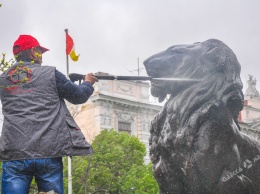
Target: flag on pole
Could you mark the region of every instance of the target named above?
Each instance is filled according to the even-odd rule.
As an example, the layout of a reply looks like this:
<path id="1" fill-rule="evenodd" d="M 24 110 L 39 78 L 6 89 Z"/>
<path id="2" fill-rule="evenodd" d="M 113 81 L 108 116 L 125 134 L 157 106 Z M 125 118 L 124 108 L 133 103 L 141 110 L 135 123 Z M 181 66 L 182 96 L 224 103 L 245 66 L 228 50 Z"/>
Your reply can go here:
<path id="1" fill-rule="evenodd" d="M 69 57 L 74 61 L 78 61 L 78 59 L 80 55 L 76 55 L 75 51 L 75 47 L 73 39 L 71 38 L 67 31 L 66 32 L 66 54 L 71 56 Z"/>

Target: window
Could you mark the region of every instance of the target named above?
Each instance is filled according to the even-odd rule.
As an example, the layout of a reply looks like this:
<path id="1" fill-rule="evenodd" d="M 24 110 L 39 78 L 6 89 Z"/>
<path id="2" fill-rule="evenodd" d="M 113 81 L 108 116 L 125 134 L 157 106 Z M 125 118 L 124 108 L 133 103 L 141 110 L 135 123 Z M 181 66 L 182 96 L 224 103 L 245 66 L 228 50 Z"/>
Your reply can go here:
<path id="1" fill-rule="evenodd" d="M 131 124 L 129 123 L 122 122 L 118 122 L 118 132 L 129 132 L 127 133 L 131 134 Z"/>

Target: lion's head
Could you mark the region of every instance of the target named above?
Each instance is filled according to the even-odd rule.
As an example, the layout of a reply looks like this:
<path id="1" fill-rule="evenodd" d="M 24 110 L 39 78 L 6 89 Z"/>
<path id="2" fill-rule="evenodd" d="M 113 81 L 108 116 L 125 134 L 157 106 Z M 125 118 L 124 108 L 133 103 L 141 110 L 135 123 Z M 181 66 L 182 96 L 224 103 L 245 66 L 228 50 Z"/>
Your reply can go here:
<path id="1" fill-rule="evenodd" d="M 242 88 L 243 86 L 240 77 L 240 72 L 241 68 L 236 56 L 230 48 L 221 41 L 215 39 L 211 39 L 206 41 L 187 45 L 178 45 L 170 47 L 166 50 L 158 53 L 150 57 L 144 61 L 144 64 L 148 75 L 152 77 L 167 78 L 182 78 L 194 80 L 198 80 L 198 82 L 194 81 L 164 81 L 158 80 L 152 81 L 151 88 L 151 93 L 153 96 L 158 97 L 160 101 L 164 100 L 167 94 L 175 96 L 182 92 L 188 88 L 196 90 L 195 89 L 202 86 L 208 90 L 214 89 L 219 90 L 224 88 L 223 94 L 215 94 L 217 95 L 221 95 L 226 103 L 230 95 L 234 98 L 238 98 L 238 104 L 236 104 L 236 111 L 240 111 L 242 108 L 241 99 L 243 99 Z M 218 98 L 221 96 L 216 96 L 214 97 Z"/>
<path id="2" fill-rule="evenodd" d="M 199 143 L 198 137 L 203 133 L 206 137 L 212 128 L 207 131 L 203 131 L 206 126 L 210 126 L 214 122 L 218 123 L 215 118 L 222 119 L 225 124 L 239 128 L 237 124 L 237 118 L 240 111 L 243 107 L 243 102 L 242 83 L 240 77 L 240 65 L 235 55 L 229 47 L 219 40 L 213 39 L 209 40 L 189 45 L 179 45 L 170 47 L 166 50 L 152 56 L 145 60 L 144 64 L 148 75 L 152 77 L 167 78 L 182 78 L 196 80 L 198 81 L 152 81 L 151 88 L 151 92 L 153 96 L 158 97 L 160 101 L 164 100 L 167 94 L 170 94 L 170 98 L 166 103 L 161 112 L 157 115 L 152 123 L 151 130 L 151 134 L 149 142 L 150 146 L 150 157 L 153 163 L 153 168 L 155 177 L 160 186 L 161 192 L 164 193 L 163 188 L 168 188 L 165 193 L 169 191 L 184 192 L 189 192 L 184 188 L 192 187 L 188 179 L 193 179 L 194 171 L 189 166 L 193 162 L 194 145 L 202 147 L 197 150 L 203 149 L 203 144 Z M 163 177 L 162 173 L 167 173 Z M 213 182 L 218 180 L 216 177 Z M 209 137 L 213 137 L 211 133 Z M 233 133 L 229 131 L 226 133 Z M 195 173 L 202 173 L 198 171 Z"/>

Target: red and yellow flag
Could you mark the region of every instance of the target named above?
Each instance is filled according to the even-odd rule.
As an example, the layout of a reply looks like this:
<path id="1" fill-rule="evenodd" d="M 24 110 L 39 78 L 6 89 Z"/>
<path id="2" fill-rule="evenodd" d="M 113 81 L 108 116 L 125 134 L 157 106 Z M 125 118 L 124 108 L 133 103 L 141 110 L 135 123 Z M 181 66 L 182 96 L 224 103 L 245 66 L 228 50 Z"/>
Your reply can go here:
<path id="1" fill-rule="evenodd" d="M 66 34 L 66 54 L 69 55 L 70 55 L 71 59 L 74 61 L 78 61 L 78 59 L 80 55 L 76 55 L 75 51 L 74 47 L 75 48 L 74 42 L 73 40 L 68 33 L 67 31 Z"/>

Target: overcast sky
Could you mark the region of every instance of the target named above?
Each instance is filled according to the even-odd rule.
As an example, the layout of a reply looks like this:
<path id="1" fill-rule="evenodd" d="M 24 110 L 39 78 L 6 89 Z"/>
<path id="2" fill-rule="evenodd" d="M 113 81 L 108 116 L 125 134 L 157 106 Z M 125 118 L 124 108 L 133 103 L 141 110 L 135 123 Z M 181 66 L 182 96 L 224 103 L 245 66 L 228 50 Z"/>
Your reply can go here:
<path id="1" fill-rule="evenodd" d="M 80 54 L 79 62 L 70 62 L 70 72 L 84 73 L 101 71 L 116 75 L 137 75 L 137 70 L 139 60 L 140 69 L 144 67 L 143 62 L 146 58 L 175 44 L 189 44 L 215 38 L 224 42 L 233 50 L 242 66 L 241 77 L 245 85 L 248 74 L 252 74 L 258 81 L 258 91 L 260 87 L 260 59 L 260 0 L 254 0 L 40 0 L 0 0 L 3 5 L 0 9 L 0 52 L 7 53 L 8 58 L 12 58 L 12 45 L 20 34 L 30 34 L 37 38 L 41 45 L 51 50 L 43 55 L 43 65 L 56 66 L 61 72 L 66 73 L 65 38 L 64 29 L 68 28 L 69 32 L 75 43 L 76 53 Z M 141 75 L 146 75 L 144 69 Z"/>

